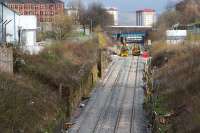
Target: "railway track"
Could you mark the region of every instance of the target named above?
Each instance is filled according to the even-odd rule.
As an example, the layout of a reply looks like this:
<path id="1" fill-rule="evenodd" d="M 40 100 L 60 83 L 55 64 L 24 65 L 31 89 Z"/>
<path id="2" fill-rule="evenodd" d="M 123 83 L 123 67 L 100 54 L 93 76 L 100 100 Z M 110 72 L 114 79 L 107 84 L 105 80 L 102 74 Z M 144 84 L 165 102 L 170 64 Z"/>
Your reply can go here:
<path id="1" fill-rule="evenodd" d="M 130 133 L 134 132 L 133 131 L 134 121 L 134 113 L 133 109 L 134 111 L 135 92 L 137 84 L 138 77 L 137 72 L 138 74 L 138 69 L 139 57 L 135 57 L 133 58 L 137 58 L 136 61 L 136 65 L 135 72 L 136 72 L 135 76 L 134 80 L 135 78 L 134 87 L 131 89 L 135 90 L 132 92 L 134 92 L 133 94 L 133 98 L 132 107 L 131 114 L 130 118 L 131 116 L 130 123 Z M 127 86 L 123 89 L 125 89 L 124 92 L 124 94 L 121 102 L 119 111 L 118 112 L 116 123 L 114 130 L 114 132 L 112 133 L 118 133 L 118 132 L 119 127 L 120 129 L 119 124 L 121 120 L 121 116 L 123 112 L 122 113 L 123 108 L 123 104 L 125 99 L 125 96 L 128 96 L 126 95 L 128 88 L 129 90 L 129 86 Z M 132 61 L 128 74 L 127 79 L 127 83 L 128 83 L 130 79 L 129 78 L 129 77 L 131 73 L 132 68 L 131 70 L 132 66 L 133 68 L 132 64 L 133 62 Z"/>
<path id="2" fill-rule="evenodd" d="M 121 72 L 122 68 L 121 64 L 117 64 L 117 62 L 113 62 L 110 67 L 110 70 L 112 71 L 108 71 L 105 76 L 104 81 L 103 79 L 102 85 L 96 85 L 101 88 L 98 88 L 98 90 L 102 91 L 102 89 L 104 89 L 106 85 L 112 77 L 111 77 L 114 72 L 118 70 L 116 69 L 119 69 L 117 73 L 117 79 L 116 77 L 115 82 L 117 82 L 117 80 Z M 76 130 L 71 130 L 68 132 L 75 133 L 81 133 L 80 130 L 81 126 L 85 121 L 87 119 L 82 119 L 84 120 L 79 120 L 82 122 L 79 122 L 79 126 L 76 128 L 74 129 Z M 87 118 L 89 116 L 90 112 L 90 110 L 89 112 L 90 108 L 86 108 L 88 109 L 83 112 L 85 112 L 82 117 L 83 118 Z M 92 106 L 97 103 L 95 102 L 93 102 L 91 106 Z M 96 97 L 100 96 L 99 95 L 98 91 L 97 93 L 97 96 Z M 107 99 L 109 96 L 108 94 Z M 118 68 L 119 67 L 121 68 Z"/>
<path id="3" fill-rule="evenodd" d="M 130 129 L 130 133 L 134 133 L 134 126 L 135 112 L 135 106 L 134 108 L 135 104 L 136 90 L 137 82 L 138 74 L 138 70 L 139 56 L 137 58 L 136 70 L 135 73 L 136 71 L 135 78 L 134 90 L 133 97 L 133 101 L 132 106 L 131 117 L 130 115 L 131 121 L 130 122 L 131 124 Z"/>
<path id="4" fill-rule="evenodd" d="M 138 107 L 141 108 L 142 104 L 138 105 L 138 100 L 141 97 L 138 97 L 138 93 L 143 93 L 138 85 L 141 81 L 140 66 L 141 68 L 140 57 L 136 57 L 119 58 L 116 62 L 112 63 L 108 71 L 100 85 L 97 86 L 96 91 L 90 99 L 90 101 L 78 120 L 72 130 L 69 130 L 69 133 L 135 133 L 145 133 L 140 131 L 140 127 L 139 129 L 137 123 L 139 118 L 135 115 L 138 115 Z"/>
<path id="5" fill-rule="evenodd" d="M 114 128 L 114 132 L 112 133 L 117 133 L 119 126 L 119 124 L 121 117 L 123 107 L 121 106 L 123 106 L 123 102 L 124 102 L 127 91 L 128 86 L 126 84 L 126 88 L 125 86 L 124 90 L 125 88 L 122 100 L 120 104 L 120 108 L 118 112 L 117 117 L 116 123 Z M 131 70 L 133 66 L 132 67 L 133 61 L 134 60 L 131 60 L 131 64 L 128 72 L 128 75 L 126 80 L 128 81 L 126 81 L 128 84 L 130 74 L 131 72 Z"/>
<path id="6" fill-rule="evenodd" d="M 118 74 L 116 79 L 112 87 L 111 93 L 112 91 L 112 93 L 110 97 L 106 97 L 109 98 L 105 101 L 108 101 L 105 105 L 101 111 L 100 116 L 99 114 L 98 120 L 95 125 L 94 129 L 93 129 L 92 133 L 101 132 L 102 126 L 103 128 L 103 125 L 108 113 L 109 113 L 109 109 L 108 109 L 111 105 L 112 100 L 113 102 L 113 98 L 115 98 L 115 93 L 116 89 L 118 86 L 118 84 L 120 76 L 124 77 L 123 76 L 125 75 L 123 68 L 125 67 L 121 67 L 121 69 Z M 128 65 L 127 64 L 128 63 L 124 61 L 123 63 L 125 63 L 125 65 L 122 66 L 124 66 Z M 98 131 L 99 129 L 100 131 Z"/>

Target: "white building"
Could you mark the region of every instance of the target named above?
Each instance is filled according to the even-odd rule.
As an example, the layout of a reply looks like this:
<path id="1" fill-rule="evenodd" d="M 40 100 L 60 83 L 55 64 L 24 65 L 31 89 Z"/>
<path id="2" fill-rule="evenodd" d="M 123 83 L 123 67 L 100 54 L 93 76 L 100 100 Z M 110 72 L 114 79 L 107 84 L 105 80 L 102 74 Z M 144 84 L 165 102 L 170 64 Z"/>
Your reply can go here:
<path id="1" fill-rule="evenodd" d="M 36 54 L 43 48 L 37 44 L 36 41 L 37 22 L 37 17 L 33 15 L 21 15 L 19 21 L 20 35 L 22 47 L 24 51 L 29 53 L 32 54 Z"/>
<path id="2" fill-rule="evenodd" d="M 76 23 L 78 23 L 79 19 L 79 13 L 78 8 L 70 7 L 66 9 L 65 10 L 65 14 L 71 17 L 72 17 L 73 21 Z"/>
<path id="3" fill-rule="evenodd" d="M 118 25 L 119 21 L 118 17 L 119 13 L 118 15 L 118 9 L 116 8 L 108 8 L 106 9 L 107 13 L 108 13 L 113 16 L 113 23 L 114 25 Z"/>
<path id="4" fill-rule="evenodd" d="M 156 21 L 156 14 L 155 10 L 151 9 L 143 9 L 145 10 L 140 10 L 136 11 L 136 25 L 139 26 L 152 26 Z"/>
<path id="5" fill-rule="evenodd" d="M 65 9 L 65 11 L 66 15 L 71 16 L 78 16 L 78 9 L 74 8 L 70 7 L 72 8 L 69 8 Z"/>
<path id="6" fill-rule="evenodd" d="M 12 10 L 2 3 L 0 3 L 0 44 L 6 43 L 10 43 L 14 45 L 20 45 L 23 49 L 25 51 L 31 53 L 29 54 L 34 54 L 39 52 L 41 48 L 36 43 L 36 36 L 37 24 L 37 20 L 36 16 L 30 15 L 20 15 L 14 11 Z"/>
<path id="7" fill-rule="evenodd" d="M 187 30 L 167 30 L 166 33 L 166 40 L 167 44 L 178 44 L 183 43 L 187 36 Z"/>

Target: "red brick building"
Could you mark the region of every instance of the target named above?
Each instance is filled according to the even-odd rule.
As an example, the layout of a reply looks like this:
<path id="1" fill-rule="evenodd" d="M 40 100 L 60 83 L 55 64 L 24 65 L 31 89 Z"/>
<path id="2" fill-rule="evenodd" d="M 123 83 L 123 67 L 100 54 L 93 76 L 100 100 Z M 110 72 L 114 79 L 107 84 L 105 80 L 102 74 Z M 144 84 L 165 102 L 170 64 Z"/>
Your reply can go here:
<path id="1" fill-rule="evenodd" d="M 18 12 L 22 15 L 36 15 L 39 23 L 40 25 L 44 25 L 50 23 L 54 21 L 55 15 L 65 14 L 64 13 L 64 2 L 60 0 L 4 0 L 5 4 L 9 7 L 17 12 Z"/>

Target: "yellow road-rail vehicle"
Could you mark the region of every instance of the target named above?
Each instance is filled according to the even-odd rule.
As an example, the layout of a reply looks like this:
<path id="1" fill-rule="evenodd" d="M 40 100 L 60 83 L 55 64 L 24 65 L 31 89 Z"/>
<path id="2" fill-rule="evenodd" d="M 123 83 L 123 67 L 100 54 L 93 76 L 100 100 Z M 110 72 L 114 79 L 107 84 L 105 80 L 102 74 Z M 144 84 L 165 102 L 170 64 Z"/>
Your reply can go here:
<path id="1" fill-rule="evenodd" d="M 132 49 L 132 55 L 135 56 L 140 56 L 140 52 L 141 53 L 139 45 L 134 45 Z"/>
<path id="2" fill-rule="evenodd" d="M 126 46 L 122 46 L 121 50 L 120 51 L 120 56 L 123 57 L 128 57 L 129 53 L 128 47 Z"/>

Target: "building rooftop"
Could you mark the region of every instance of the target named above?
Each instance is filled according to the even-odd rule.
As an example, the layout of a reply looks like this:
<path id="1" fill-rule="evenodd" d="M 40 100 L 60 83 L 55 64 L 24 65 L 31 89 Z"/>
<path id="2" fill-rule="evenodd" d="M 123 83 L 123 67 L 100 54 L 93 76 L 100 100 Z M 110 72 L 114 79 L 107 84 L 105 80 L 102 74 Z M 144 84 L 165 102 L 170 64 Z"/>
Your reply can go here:
<path id="1" fill-rule="evenodd" d="M 145 9 L 141 10 L 137 10 L 136 12 L 155 12 L 155 10 L 153 9 Z"/>
<path id="2" fill-rule="evenodd" d="M 118 9 L 114 7 L 107 7 L 106 10 L 111 11 L 118 11 Z"/>
<path id="3" fill-rule="evenodd" d="M 63 1 L 59 0 L 0 0 L 0 2 L 7 3 L 21 3 L 19 4 L 24 3 L 65 3 Z"/>
<path id="4" fill-rule="evenodd" d="M 152 28 L 152 26 L 142 26 L 128 25 L 120 25 L 116 26 L 110 25 L 112 26 L 108 26 L 106 27 L 113 28 Z"/>

